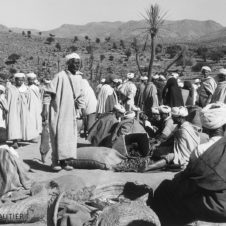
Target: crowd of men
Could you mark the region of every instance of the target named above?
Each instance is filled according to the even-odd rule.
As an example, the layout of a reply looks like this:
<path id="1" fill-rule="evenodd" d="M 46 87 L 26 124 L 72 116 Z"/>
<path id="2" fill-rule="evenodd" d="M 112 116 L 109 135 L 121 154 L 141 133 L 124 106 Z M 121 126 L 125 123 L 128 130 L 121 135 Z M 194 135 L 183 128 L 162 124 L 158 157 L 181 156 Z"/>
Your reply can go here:
<path id="1" fill-rule="evenodd" d="M 145 157 L 145 161 L 137 167 L 136 172 L 145 172 L 172 166 L 184 170 L 183 176 L 179 176 L 180 180 L 184 181 L 183 185 L 176 179 L 169 183 L 160 185 L 155 197 L 153 207 L 163 222 L 179 220 L 186 222 L 194 218 L 203 218 L 207 217 L 211 220 L 225 220 L 226 195 L 224 195 L 225 189 L 225 167 L 221 164 L 217 171 L 212 170 L 209 174 L 206 170 L 210 165 L 213 170 L 212 155 L 219 156 L 221 154 L 214 154 L 214 150 L 222 154 L 218 162 L 222 159 L 224 134 L 226 121 L 226 69 L 220 69 L 216 80 L 211 75 L 211 68 L 207 66 L 202 67 L 200 74 L 201 79 L 197 79 L 193 81 L 180 81 L 178 73 L 174 72 L 167 75 L 159 74 L 152 75 L 151 79 L 145 76 L 138 77 L 133 73 L 128 73 L 124 82 L 115 75 L 111 75 L 103 78 L 97 87 L 92 87 L 81 71 L 81 59 L 78 54 L 73 53 L 66 56 L 66 69 L 56 74 L 52 80 L 45 80 L 41 87 L 34 73 L 25 74 L 16 72 L 14 83 L 7 82 L 6 87 L 0 85 L 0 101 L 1 105 L 0 118 L 1 129 L 6 132 L 1 133 L 2 142 L 12 141 L 12 147 L 17 148 L 19 140 L 32 141 L 42 133 L 42 123 L 48 123 L 52 154 L 52 169 L 56 171 L 73 169 L 68 160 L 77 159 L 77 138 L 80 131 L 77 121 L 83 119 L 83 131 L 88 140 L 95 146 L 113 147 L 107 136 L 112 132 L 113 124 L 122 125 L 123 121 L 129 120 L 147 134 L 149 141 L 149 150 Z M 200 209 L 199 213 L 194 213 L 191 202 L 185 198 L 189 193 L 192 186 L 193 192 L 197 196 L 196 203 Z M 217 185 L 210 188 L 199 178 L 202 176 L 207 179 L 216 177 Z M 131 132 L 123 128 L 120 133 L 128 134 Z M 220 148 L 210 149 L 219 142 Z M 198 161 L 203 166 L 196 170 Z M 183 190 L 175 194 L 172 189 Z M 204 184 L 197 187 L 197 181 Z M 117 166 L 119 171 L 123 163 Z M 191 176 L 197 180 L 190 181 Z M 173 204 L 173 198 L 178 201 Z M 189 186 L 185 185 L 189 180 Z M 201 172 L 205 174 L 200 176 Z"/>

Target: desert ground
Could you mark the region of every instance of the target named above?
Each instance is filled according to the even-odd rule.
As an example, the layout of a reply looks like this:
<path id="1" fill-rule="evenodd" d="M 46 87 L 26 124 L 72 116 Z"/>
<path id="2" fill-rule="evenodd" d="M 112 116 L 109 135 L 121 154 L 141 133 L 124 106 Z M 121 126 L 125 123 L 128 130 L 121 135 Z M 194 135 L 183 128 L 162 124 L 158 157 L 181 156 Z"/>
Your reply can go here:
<path id="1" fill-rule="evenodd" d="M 50 167 L 51 163 L 51 153 L 49 152 L 46 159 L 46 163 L 42 164 L 39 151 L 40 139 L 38 143 L 27 144 L 23 144 L 18 150 L 19 155 L 23 160 L 26 163 L 31 167 L 32 171 L 28 173 L 31 179 L 37 182 L 53 180 L 56 178 L 66 175 L 70 175 L 77 176 L 81 177 L 85 182 L 86 186 L 97 185 L 104 185 L 110 184 L 113 182 L 136 182 L 140 184 L 146 184 L 154 189 L 165 179 L 170 179 L 174 176 L 175 172 L 163 172 L 141 173 L 118 173 L 110 171 L 98 170 L 81 170 L 75 169 L 71 171 L 67 171 L 63 170 L 57 173 L 52 171 Z M 43 226 L 47 225 L 43 222 L 37 222 L 32 224 L 7 224 L 7 226 L 20 226 L 24 225 L 29 226 Z M 79 138 L 78 141 L 78 146 L 83 146 L 89 143 L 85 139 Z M 70 181 L 67 182 L 70 183 Z"/>

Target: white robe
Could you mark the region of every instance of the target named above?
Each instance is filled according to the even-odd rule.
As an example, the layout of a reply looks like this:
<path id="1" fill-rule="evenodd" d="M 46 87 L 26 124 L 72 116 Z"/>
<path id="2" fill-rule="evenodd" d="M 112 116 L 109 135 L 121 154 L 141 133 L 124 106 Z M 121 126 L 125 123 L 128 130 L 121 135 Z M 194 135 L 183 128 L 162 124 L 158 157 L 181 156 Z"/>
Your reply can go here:
<path id="1" fill-rule="evenodd" d="M 30 87 L 29 85 L 30 93 L 30 99 L 28 104 L 29 112 L 29 121 L 31 125 L 31 129 L 30 133 L 34 138 L 37 137 L 38 137 L 42 130 L 42 124 L 41 113 L 42 109 L 41 94 L 39 88 L 35 85 L 31 85 Z"/>
<path id="2" fill-rule="evenodd" d="M 34 138 L 30 133 L 31 129 L 31 125 L 29 121 L 28 102 L 29 104 L 31 94 L 30 91 L 27 86 L 23 84 L 22 86 L 18 88 L 13 85 L 9 85 L 6 91 L 7 95 L 8 109 L 7 123 L 8 139 L 11 140 L 19 140 L 21 139 L 26 141 L 30 140 Z"/>
<path id="3" fill-rule="evenodd" d="M 73 93 L 67 73 L 71 77 L 76 99 L 78 97 L 78 108 L 85 108 L 84 98 L 84 94 L 82 88 L 82 77 L 78 75 L 73 75 L 68 71 L 62 71 L 56 74 L 50 84 L 46 87 L 45 91 L 52 95 L 50 106 L 50 119 L 49 117 L 50 125 L 50 136 L 52 148 L 52 159 L 53 165 L 57 163 L 58 160 L 63 160 L 77 157 L 77 130 L 76 111 L 74 106 L 74 102 Z"/>

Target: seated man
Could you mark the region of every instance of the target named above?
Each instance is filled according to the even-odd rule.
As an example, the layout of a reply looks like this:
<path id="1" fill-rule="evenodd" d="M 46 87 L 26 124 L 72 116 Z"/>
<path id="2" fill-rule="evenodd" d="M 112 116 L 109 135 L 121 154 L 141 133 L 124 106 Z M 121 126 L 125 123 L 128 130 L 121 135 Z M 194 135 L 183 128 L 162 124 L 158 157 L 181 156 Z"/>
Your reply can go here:
<path id="1" fill-rule="evenodd" d="M 200 141 L 199 133 L 193 125 L 186 120 L 186 116 L 188 115 L 188 110 L 184 107 L 172 107 L 172 118 L 174 122 L 177 126 L 173 134 L 174 138 L 174 142 L 172 146 L 166 145 L 161 145 L 154 150 L 153 157 L 156 158 L 160 158 L 160 160 L 156 162 L 152 163 L 147 161 L 145 166 L 141 167 L 140 171 L 143 172 L 147 171 L 161 168 L 165 167 L 168 163 L 173 163 L 181 167 L 185 167 L 189 160 L 191 152 L 197 147 Z"/>
<path id="2" fill-rule="evenodd" d="M 148 120 L 147 121 L 148 117 L 146 117 L 143 124 L 150 138 L 152 138 L 156 136 L 156 134 L 158 131 L 160 127 L 161 123 L 160 116 L 159 107 L 152 107 L 151 110 L 151 118 Z"/>
<path id="3" fill-rule="evenodd" d="M 125 111 L 124 107 L 119 104 L 118 104 L 116 105 L 115 105 L 113 110 L 114 111 L 103 114 L 94 124 L 91 128 L 87 139 L 90 141 L 93 146 L 105 146 L 103 142 L 105 142 L 105 139 L 111 135 L 112 130 L 114 126 L 115 126 L 121 121 L 121 117 L 125 112 Z"/>
<path id="4" fill-rule="evenodd" d="M 176 123 L 175 125 L 171 116 L 171 108 L 169 106 L 163 105 L 159 107 L 159 109 L 161 120 L 161 126 L 158 132 L 157 133 L 156 139 L 157 143 L 156 145 L 159 146 L 161 143 L 166 141 L 172 134 L 176 127 Z"/>
<path id="5" fill-rule="evenodd" d="M 225 164 L 226 158 L 226 154 L 225 150 L 226 146 L 226 138 L 223 137 L 211 146 L 202 154 L 197 158 L 189 162 L 189 164 L 185 170 L 175 176 L 174 180 L 164 180 L 155 191 L 151 206 L 158 216 L 162 226 L 167 225 L 187 225 L 197 220 L 213 222 L 226 222 L 226 168 Z"/>
<path id="6" fill-rule="evenodd" d="M 224 136 L 224 127 L 226 123 L 226 117 L 225 119 L 226 111 L 226 104 L 221 103 L 211 104 L 210 104 L 201 110 L 200 115 L 201 122 L 204 128 L 207 132 L 209 136 L 209 140 L 206 142 L 202 144 L 198 145 L 198 146 L 192 153 L 190 157 L 190 161 L 194 161 L 197 159 L 211 146 L 219 140 Z"/>

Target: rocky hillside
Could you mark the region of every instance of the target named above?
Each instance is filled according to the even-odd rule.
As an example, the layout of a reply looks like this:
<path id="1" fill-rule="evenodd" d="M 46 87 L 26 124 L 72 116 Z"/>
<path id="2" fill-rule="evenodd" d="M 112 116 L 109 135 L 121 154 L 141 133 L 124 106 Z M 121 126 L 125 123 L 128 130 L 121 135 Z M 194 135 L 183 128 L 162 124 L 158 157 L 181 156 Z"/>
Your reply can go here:
<path id="1" fill-rule="evenodd" d="M 108 36 L 110 36 L 115 39 L 130 39 L 133 37 L 139 37 L 142 32 L 146 26 L 145 21 L 141 20 L 142 21 L 117 22 L 95 22 L 86 24 L 82 26 L 65 24 L 60 27 L 53 30 L 43 32 L 44 35 L 48 35 L 49 33 L 54 34 L 58 37 L 67 38 L 65 37 L 84 36 L 88 36 L 92 38 L 98 37 L 103 39 Z M 166 21 L 160 32 L 160 38 L 167 42 L 168 41 L 190 41 L 220 30 L 224 27 L 220 24 L 210 20 L 206 21 L 186 20 L 181 20 L 179 21 Z"/>
<path id="2" fill-rule="evenodd" d="M 118 21 L 114 22 L 95 22 L 89 23 L 85 25 L 79 25 L 65 24 L 55 29 L 47 31 L 42 31 L 42 36 L 49 36 L 49 34 L 53 34 L 57 37 L 62 38 L 72 38 L 75 36 L 81 37 L 88 36 L 93 39 L 98 38 L 102 40 L 109 36 L 113 39 L 118 40 L 122 39 L 125 40 L 132 40 L 133 37 L 141 38 L 146 24 L 144 20 L 134 21 L 122 22 Z M 198 40 L 217 40 L 222 38 L 226 32 L 225 28 L 221 25 L 211 20 L 204 21 L 190 20 L 184 19 L 186 20 L 170 21 L 166 21 L 161 30 L 159 34 L 159 38 L 164 42 L 176 42 L 180 41 L 184 42 Z M 15 28 L 9 28 L 3 25 L 0 25 L 0 32 L 7 32 L 10 30 L 17 33 L 27 32 L 29 29 Z M 29 30 L 32 32 L 33 35 L 39 35 L 40 31 L 32 29 Z"/>

